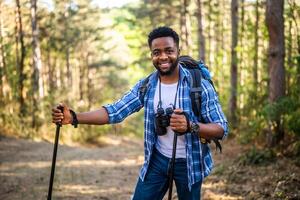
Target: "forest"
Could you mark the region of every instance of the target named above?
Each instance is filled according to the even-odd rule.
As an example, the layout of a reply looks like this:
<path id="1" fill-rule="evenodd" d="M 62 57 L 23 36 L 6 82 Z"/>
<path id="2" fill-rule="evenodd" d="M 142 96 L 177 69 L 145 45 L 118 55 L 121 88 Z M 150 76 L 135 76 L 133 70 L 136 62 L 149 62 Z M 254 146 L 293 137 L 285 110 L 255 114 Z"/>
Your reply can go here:
<path id="1" fill-rule="evenodd" d="M 60 102 L 67 103 L 74 110 L 78 112 L 93 110 L 118 99 L 138 81 L 154 71 L 147 42 L 148 33 L 154 28 L 160 26 L 170 26 L 179 33 L 181 54 L 189 55 L 198 60 L 204 61 L 210 71 L 224 111 L 229 122 L 230 130 L 228 138 L 236 141 L 239 145 L 252 147 L 239 160 L 247 164 L 264 164 L 283 157 L 292 160 L 296 166 L 300 167 L 300 5 L 300 1 L 294 0 L 139 0 L 119 6 L 105 7 L 92 0 L 50 0 L 46 1 L 28 0 L 0 0 L 0 135 L 35 141 L 53 141 L 56 126 L 51 122 L 51 109 Z M 75 130 L 70 126 L 63 127 L 63 133 L 60 138 L 61 144 L 96 144 L 109 134 L 143 138 L 143 111 L 131 116 L 120 124 L 100 126 L 80 126 Z M 298 177 L 298 186 L 300 189 L 300 178 Z"/>

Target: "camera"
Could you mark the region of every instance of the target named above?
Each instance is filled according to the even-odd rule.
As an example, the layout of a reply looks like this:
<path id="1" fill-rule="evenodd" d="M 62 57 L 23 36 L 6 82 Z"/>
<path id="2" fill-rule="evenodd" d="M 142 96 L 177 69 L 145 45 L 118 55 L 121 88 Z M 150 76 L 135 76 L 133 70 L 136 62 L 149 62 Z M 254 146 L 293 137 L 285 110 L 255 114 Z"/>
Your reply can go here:
<path id="1" fill-rule="evenodd" d="M 159 107 L 158 106 L 155 116 L 155 126 L 157 135 L 161 136 L 166 134 L 167 132 L 167 128 L 170 124 L 170 119 L 172 114 L 174 110 L 173 107 L 169 107 L 164 110 L 163 108 Z"/>

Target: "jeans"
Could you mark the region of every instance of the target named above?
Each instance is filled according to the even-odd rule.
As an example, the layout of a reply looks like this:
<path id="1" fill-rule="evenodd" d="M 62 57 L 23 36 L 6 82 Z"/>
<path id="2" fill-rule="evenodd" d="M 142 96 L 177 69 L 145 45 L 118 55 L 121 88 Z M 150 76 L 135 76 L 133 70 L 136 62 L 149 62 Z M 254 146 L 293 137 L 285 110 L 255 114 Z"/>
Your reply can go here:
<path id="1" fill-rule="evenodd" d="M 134 194 L 132 200 L 162 200 L 164 196 L 168 190 L 169 183 L 168 176 L 168 170 L 170 163 L 171 158 L 168 158 L 163 155 L 154 148 L 153 155 L 152 155 L 148 170 L 144 182 L 139 178 L 136 186 Z M 177 191 L 178 199 L 181 200 L 200 200 L 201 186 L 202 182 L 199 182 L 192 185 L 191 191 L 189 191 L 188 184 L 187 168 L 187 164 L 186 159 L 182 158 L 178 158 L 175 160 L 174 173 L 174 178 Z"/>

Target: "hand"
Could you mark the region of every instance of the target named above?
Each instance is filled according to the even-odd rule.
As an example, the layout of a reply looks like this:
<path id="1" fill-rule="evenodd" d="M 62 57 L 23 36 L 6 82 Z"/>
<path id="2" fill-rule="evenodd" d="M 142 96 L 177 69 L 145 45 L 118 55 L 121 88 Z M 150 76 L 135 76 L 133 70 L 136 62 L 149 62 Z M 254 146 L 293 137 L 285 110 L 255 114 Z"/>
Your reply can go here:
<path id="1" fill-rule="evenodd" d="M 73 120 L 71 115 L 70 110 L 68 106 L 62 103 L 59 103 L 57 106 L 52 109 L 52 122 L 56 124 L 56 123 L 60 123 L 64 125 L 67 124 L 71 124 Z M 63 112 L 62 112 L 60 108 L 64 109 L 63 110 Z"/>
<path id="2" fill-rule="evenodd" d="M 186 118 L 184 114 L 182 109 L 175 109 L 172 115 L 171 114 L 170 122 L 170 126 L 173 131 L 178 133 L 181 134 L 185 134 L 188 129 L 188 123 Z"/>

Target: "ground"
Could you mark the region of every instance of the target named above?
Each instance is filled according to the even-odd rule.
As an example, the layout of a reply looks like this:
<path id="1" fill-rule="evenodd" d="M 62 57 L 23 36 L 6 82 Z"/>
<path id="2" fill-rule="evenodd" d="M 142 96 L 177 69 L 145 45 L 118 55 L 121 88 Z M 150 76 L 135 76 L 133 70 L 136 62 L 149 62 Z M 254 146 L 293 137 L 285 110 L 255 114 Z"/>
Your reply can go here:
<path id="1" fill-rule="evenodd" d="M 139 170 L 143 162 L 143 140 L 129 137 L 114 137 L 106 137 L 105 142 L 100 146 L 59 145 L 56 165 L 55 178 L 53 189 L 53 199 L 62 200 L 81 199 L 92 200 L 96 199 L 109 200 L 125 200 L 130 199 L 135 185 Z M 248 151 L 247 146 L 241 146 L 233 139 L 223 142 L 223 154 L 217 153 L 212 145 L 213 154 L 215 162 L 215 168 L 212 174 L 204 181 L 202 189 L 202 199 L 208 200 L 263 199 L 300 199 L 300 168 L 294 163 L 292 159 L 280 158 L 266 165 L 242 165 L 238 160 L 239 156 Z M 0 199 L 6 200 L 33 200 L 46 199 L 47 196 L 53 149 L 53 144 L 45 141 L 35 142 L 29 140 L 0 136 Z M 177 199 L 175 192 L 173 199 Z"/>

